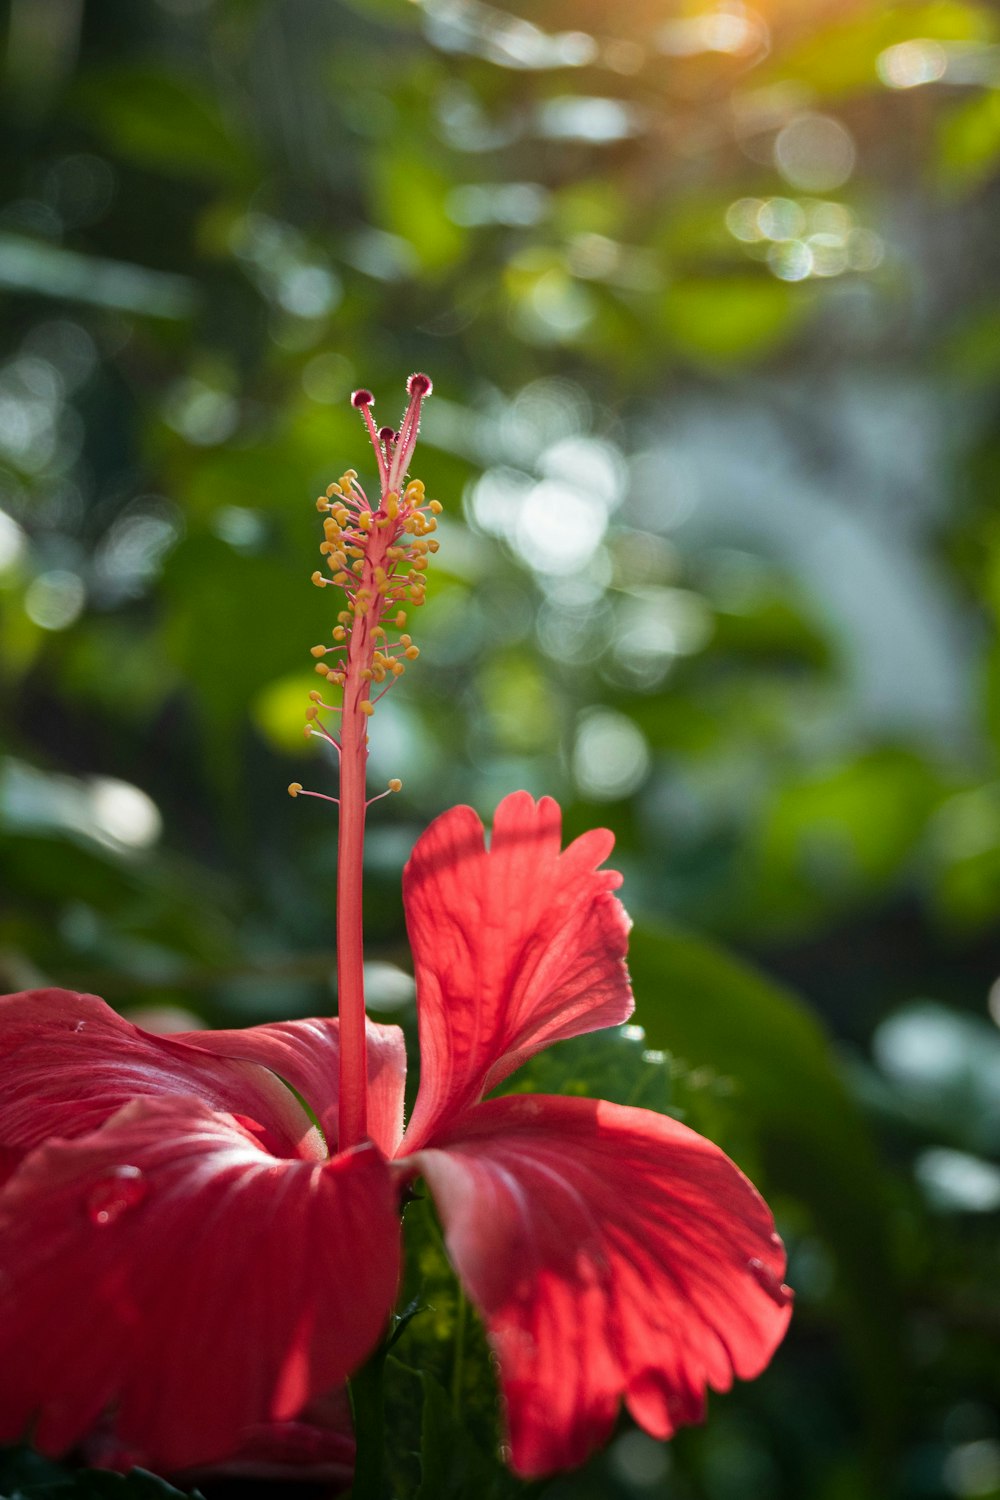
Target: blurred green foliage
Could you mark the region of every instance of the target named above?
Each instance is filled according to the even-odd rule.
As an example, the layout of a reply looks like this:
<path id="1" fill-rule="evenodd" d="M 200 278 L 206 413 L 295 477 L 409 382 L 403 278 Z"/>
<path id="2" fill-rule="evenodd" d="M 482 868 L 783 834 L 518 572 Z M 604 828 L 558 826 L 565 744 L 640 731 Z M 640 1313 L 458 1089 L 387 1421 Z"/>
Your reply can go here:
<path id="1" fill-rule="evenodd" d="M 300 733 L 313 642 L 329 630 L 328 599 L 307 586 L 318 536 L 311 498 L 347 465 L 368 466 L 349 390 L 371 385 L 389 421 L 411 368 L 434 374 L 418 471 L 447 507 L 414 667 L 375 718 L 372 781 L 402 775 L 405 791 L 372 811 L 366 912 L 378 1014 L 413 1027 L 398 874 L 415 836 L 442 807 L 467 799 L 485 814 L 515 786 L 559 796 L 569 834 L 610 823 L 632 912 L 638 1031 L 556 1048 L 510 1086 L 595 1092 L 671 1110 L 725 1144 L 775 1203 L 799 1299 L 790 1339 L 763 1380 L 713 1402 L 709 1425 L 662 1448 L 624 1423 L 607 1453 L 544 1488 L 549 1500 L 849 1500 L 1000 1496 L 997 1255 L 1000 1137 L 996 921 L 1000 910 L 999 438 L 1000 11 L 992 0 L 636 0 L 629 8 L 550 0 L 519 9 L 477 0 L 8 0 L 0 166 L 0 978 L 8 989 L 44 982 L 94 989 L 135 1015 L 174 1006 L 226 1025 L 332 1009 L 335 835 L 329 818 L 282 795 L 290 779 L 327 786 L 332 768 Z M 426 1204 L 408 1210 L 409 1292 L 424 1308 L 399 1339 L 386 1385 L 400 1485 L 439 1495 L 512 1492 L 495 1461 L 496 1409 L 485 1347 L 471 1319 L 455 1377 L 456 1296 Z M 448 1474 L 435 1471 L 434 1432 L 455 1458 Z"/>

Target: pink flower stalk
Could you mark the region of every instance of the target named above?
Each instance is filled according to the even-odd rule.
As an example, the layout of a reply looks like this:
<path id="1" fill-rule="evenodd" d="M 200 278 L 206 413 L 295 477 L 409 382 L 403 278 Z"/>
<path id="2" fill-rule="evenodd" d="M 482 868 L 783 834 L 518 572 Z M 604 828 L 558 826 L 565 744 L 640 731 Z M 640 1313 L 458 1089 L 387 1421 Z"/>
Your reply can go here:
<path id="1" fill-rule="evenodd" d="M 354 396 L 373 437 L 382 495 L 374 508 L 350 473 L 321 500 L 332 580 L 349 602 L 317 669 L 343 691 L 341 705 L 314 704 L 309 726 L 340 750 L 339 1018 L 161 1037 L 141 1032 L 94 997 L 47 989 L 0 1000 L 0 1164 L 0 1442 L 31 1432 L 42 1452 L 62 1453 L 96 1430 L 137 1461 L 166 1472 L 273 1450 L 267 1432 L 291 1433 L 302 1409 L 343 1383 L 377 1345 L 397 1295 L 401 1199 L 414 1177 L 426 1179 L 439 1210 L 449 1254 L 497 1353 L 513 1469 L 526 1477 L 575 1466 L 608 1437 L 623 1399 L 638 1424 L 660 1439 L 703 1416 L 706 1392 L 761 1373 L 791 1316 L 783 1250 L 763 1199 L 719 1148 L 671 1118 L 598 1100 L 526 1095 L 484 1097 L 544 1045 L 626 1020 L 634 1007 L 625 964 L 628 920 L 615 894 L 621 877 L 600 867 L 613 846 L 608 831 L 589 832 L 562 851 L 558 805 L 515 792 L 499 805 L 488 850 L 479 818 L 466 806 L 444 813 L 419 840 L 404 873 L 404 903 L 414 958 L 422 1067 L 414 1115 L 403 1133 L 403 1033 L 366 1020 L 362 987 L 360 893 L 367 725 L 376 684 L 387 688 L 415 647 L 401 635 L 401 603 L 419 604 L 435 507 L 406 473 L 429 380 L 414 375 L 400 432 L 374 428 L 367 391 Z M 341 713 L 338 735 L 318 723 L 325 709 Z"/>

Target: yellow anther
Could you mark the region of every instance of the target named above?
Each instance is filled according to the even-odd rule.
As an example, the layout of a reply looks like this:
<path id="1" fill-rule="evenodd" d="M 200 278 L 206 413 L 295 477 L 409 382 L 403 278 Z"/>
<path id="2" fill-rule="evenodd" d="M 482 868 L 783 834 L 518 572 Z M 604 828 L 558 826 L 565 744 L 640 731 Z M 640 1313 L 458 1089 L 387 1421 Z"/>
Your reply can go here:
<path id="1" fill-rule="evenodd" d="M 400 610 L 395 617 L 394 623 L 396 627 L 401 627 L 407 623 L 407 617 L 404 611 Z"/>
<path id="2" fill-rule="evenodd" d="M 368 681 L 372 680 L 373 676 L 373 670 L 368 668 L 364 668 L 360 670 L 360 675 L 363 680 Z"/>
<path id="3" fill-rule="evenodd" d="M 384 568 L 380 566 L 375 568 L 375 580 L 376 588 L 380 591 L 384 590 L 388 581 L 388 576 Z"/>
<path id="4" fill-rule="evenodd" d="M 330 671 L 326 673 L 327 681 L 333 684 L 342 685 L 344 680 L 343 674 L 337 671 Z"/>
<path id="5" fill-rule="evenodd" d="M 351 581 L 348 573 L 342 570 L 334 575 L 333 581 L 334 583 L 342 586 Z"/>
<path id="6" fill-rule="evenodd" d="M 343 641 L 346 637 L 346 629 L 341 625 L 339 625 L 332 630 L 332 638 L 337 641 Z"/>
<path id="7" fill-rule="evenodd" d="M 370 700 L 363 700 L 359 705 L 360 711 L 367 716 L 371 716 L 374 712 L 374 706 Z"/>
<path id="8" fill-rule="evenodd" d="M 402 790 L 402 781 L 398 778 L 391 778 L 388 783 L 388 790 L 392 792 L 398 792 Z"/>
<path id="9" fill-rule="evenodd" d="M 420 652 L 419 648 L 414 645 L 410 645 L 405 650 L 404 654 L 408 659 L 413 660 L 419 656 Z"/>
<path id="10" fill-rule="evenodd" d="M 364 571 L 364 561 L 363 557 L 351 564 L 352 570 L 359 575 Z"/>
<path id="11" fill-rule="evenodd" d="M 371 529 L 372 523 L 372 515 L 370 511 L 366 510 L 362 510 L 358 517 L 358 525 L 362 531 L 367 532 Z"/>
<path id="12" fill-rule="evenodd" d="M 316 499 L 316 509 L 320 512 L 328 511 L 329 507 L 324 497 L 321 496 Z"/>
<path id="13" fill-rule="evenodd" d="M 437 552 L 440 547 L 440 543 L 437 539 L 433 539 L 427 543 L 427 547 L 432 554 Z"/>
<path id="14" fill-rule="evenodd" d="M 330 498 L 341 493 L 340 486 L 335 482 L 327 486 L 326 494 L 328 498 Z"/>
<path id="15" fill-rule="evenodd" d="M 348 556 L 355 558 L 363 558 L 365 554 L 364 549 L 355 545 L 347 545 L 344 550 Z"/>
<path id="16" fill-rule="evenodd" d="M 397 492 L 391 491 L 386 495 L 384 503 L 386 514 L 390 520 L 397 520 L 399 512 L 399 498 Z"/>
<path id="17" fill-rule="evenodd" d="M 441 513 L 443 510 L 443 506 L 440 501 L 433 499 L 427 504 L 430 511 L 436 515 Z"/>
<path id="18" fill-rule="evenodd" d="M 427 560 L 424 556 L 419 556 L 413 559 L 413 567 L 418 570 L 424 570 L 428 567 Z"/>
<path id="19" fill-rule="evenodd" d="M 310 654 L 317 658 L 327 655 L 327 648 L 321 644 L 310 648 Z"/>
<path id="20" fill-rule="evenodd" d="M 290 796 L 294 798 L 303 790 L 302 784 L 296 782 L 292 782 L 287 789 Z"/>
<path id="21" fill-rule="evenodd" d="M 322 694 L 318 691 L 314 690 L 309 693 L 309 699 L 316 703 L 320 703 L 322 700 Z"/>
<path id="22" fill-rule="evenodd" d="M 306 716 L 307 720 L 313 720 L 317 718 L 319 711 L 317 707 L 313 705 L 306 710 Z"/>
<path id="23" fill-rule="evenodd" d="M 404 663 L 400 661 L 396 661 L 392 663 L 391 668 L 393 675 L 397 677 L 403 675 L 405 668 Z"/>
<path id="24" fill-rule="evenodd" d="M 323 587 L 326 581 L 321 573 L 317 569 L 311 576 L 311 582 L 318 587 Z"/>
<path id="25" fill-rule="evenodd" d="M 329 669 L 328 669 L 325 663 L 321 662 L 318 662 L 315 667 L 316 674 L 327 675 Z"/>
<path id="26" fill-rule="evenodd" d="M 424 534 L 431 533 L 437 529 L 437 521 L 432 517 L 426 519 L 423 528 Z"/>
<path id="27" fill-rule="evenodd" d="M 409 498 L 413 495 L 423 495 L 425 488 L 424 482 L 418 478 L 413 478 L 407 484 L 405 492 L 406 497 Z"/>
<path id="28" fill-rule="evenodd" d="M 403 634 L 400 638 L 400 643 L 404 648 L 410 646 L 412 642 L 412 637 L 408 634 Z"/>
<path id="29" fill-rule="evenodd" d="M 338 622 L 344 625 L 350 624 L 350 613 L 347 609 L 339 612 L 337 616 Z"/>

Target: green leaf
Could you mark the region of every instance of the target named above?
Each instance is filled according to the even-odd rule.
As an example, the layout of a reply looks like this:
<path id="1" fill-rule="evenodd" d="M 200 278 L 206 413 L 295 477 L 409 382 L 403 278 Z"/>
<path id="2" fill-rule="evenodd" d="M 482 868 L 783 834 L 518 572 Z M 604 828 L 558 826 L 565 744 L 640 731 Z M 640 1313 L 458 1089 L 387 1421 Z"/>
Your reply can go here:
<path id="1" fill-rule="evenodd" d="M 841 17 L 833 6 L 831 24 L 791 29 L 796 40 L 785 50 L 778 50 L 757 75 L 758 88 L 777 85 L 790 78 L 806 86 L 814 98 L 830 100 L 870 91 L 878 87 L 877 58 L 886 48 L 917 38 L 956 43 L 990 40 L 996 25 L 987 7 L 962 0 L 933 0 L 927 4 L 911 3 L 848 7 L 849 14 Z"/>
<path id="2" fill-rule="evenodd" d="M 831 909 L 892 885 L 905 872 L 942 791 L 937 773 L 912 753 L 886 748 L 780 786 L 761 826 L 758 846 L 748 859 L 748 918 L 759 930 L 775 930 L 774 912 L 780 909 L 780 923 L 789 931 L 795 924 L 826 919 Z"/>
<path id="3" fill-rule="evenodd" d="M 376 220 L 380 227 L 408 242 L 412 246 L 422 270 L 431 273 L 442 271 L 459 259 L 465 247 L 465 232 L 448 217 L 444 205 L 452 181 L 428 159 L 428 148 L 416 149 L 393 139 L 390 149 L 377 154 L 372 162 L 371 189 Z"/>
<path id="4" fill-rule="evenodd" d="M 200 1491 L 179 1490 L 165 1480 L 141 1468 L 135 1468 L 125 1475 L 97 1469 L 72 1470 L 62 1465 L 57 1465 L 26 1448 L 19 1448 L 0 1453 L 0 1481 L 4 1500 L 85 1500 L 172 1500 L 203 1500 Z"/>
<path id="5" fill-rule="evenodd" d="M 937 176 L 944 187 L 960 193 L 970 191 L 985 183 L 1000 167 L 1000 90 L 989 90 L 962 104 L 943 117 L 938 127 L 937 144 Z"/>
<path id="6" fill-rule="evenodd" d="M 176 548 L 164 570 L 163 595 L 169 611 L 164 623 L 162 650 L 185 677 L 206 736 L 206 759 L 223 795 L 231 788 L 239 733 L 248 707 L 267 686 L 308 659 L 308 647 L 330 628 L 317 592 L 310 586 L 305 566 L 283 557 L 277 543 L 266 554 L 240 554 L 224 542 L 210 536 L 192 535 Z"/>
<path id="7" fill-rule="evenodd" d="M 84 113 L 122 155 L 174 177 L 230 181 L 245 179 L 253 173 L 253 160 L 245 146 L 230 133 L 215 102 L 192 80 L 174 76 L 153 67 L 119 67 L 90 72 L 78 89 L 77 98 Z"/>
<path id="8" fill-rule="evenodd" d="M 527 1483 L 518 1480 L 502 1466 L 499 1456 L 488 1454 L 479 1447 L 440 1382 L 426 1370 L 419 1375 L 423 1393 L 420 1455 L 422 1480 L 414 1500 L 467 1500 L 474 1495 L 479 1500 L 512 1500 L 516 1496 L 524 1498 L 539 1494 L 545 1482 Z"/>
<path id="9" fill-rule="evenodd" d="M 466 1495 L 487 1493 L 489 1466 L 484 1457 L 468 1440 L 461 1441 L 462 1433 L 458 1425 L 448 1396 L 441 1384 L 428 1372 L 423 1372 L 421 1378 L 424 1396 L 421 1431 L 421 1484 L 415 1500 L 461 1500 Z"/>
<path id="10" fill-rule="evenodd" d="M 739 1102 L 756 1127 L 769 1184 L 803 1202 L 837 1260 L 839 1299 L 844 1332 L 857 1373 L 863 1409 L 876 1447 L 888 1446 L 899 1417 L 897 1402 L 900 1387 L 899 1313 L 891 1258 L 886 1189 L 867 1129 L 839 1074 L 828 1043 L 816 1022 L 791 995 L 705 942 L 686 934 L 641 924 L 633 931 L 629 961 L 638 1000 L 636 1016 L 654 1047 L 670 1048 L 691 1065 L 708 1064 L 730 1076 L 739 1091 Z"/>
<path id="11" fill-rule="evenodd" d="M 811 301 L 810 295 L 762 272 L 711 278 L 691 278 L 676 282 L 668 291 L 663 310 L 665 329 L 681 352 L 708 363 L 729 363 L 756 358 L 778 344 L 791 332 Z"/>
<path id="12" fill-rule="evenodd" d="M 639 1026 L 624 1026 L 566 1040 L 535 1055 L 513 1076 L 510 1089 L 503 1092 L 554 1094 L 582 1097 L 599 1097 L 619 1104 L 649 1108 L 661 1113 L 672 1113 L 672 1060 L 667 1053 L 650 1050 Z"/>

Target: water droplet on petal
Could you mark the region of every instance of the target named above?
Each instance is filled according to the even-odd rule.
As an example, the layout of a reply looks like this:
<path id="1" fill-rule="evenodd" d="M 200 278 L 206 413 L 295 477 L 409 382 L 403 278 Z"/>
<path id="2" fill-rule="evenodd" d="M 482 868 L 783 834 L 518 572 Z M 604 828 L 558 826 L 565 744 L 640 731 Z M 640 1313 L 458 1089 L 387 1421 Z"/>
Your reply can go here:
<path id="1" fill-rule="evenodd" d="M 139 1205 L 147 1197 L 148 1185 L 140 1168 L 130 1165 L 110 1169 L 92 1186 L 86 1197 L 85 1204 L 87 1216 L 93 1224 L 102 1227 L 113 1223 L 126 1211 Z"/>
<path id="2" fill-rule="evenodd" d="M 759 1259 L 753 1258 L 748 1263 L 748 1270 L 761 1287 L 778 1306 L 786 1306 L 794 1300 L 794 1291 L 786 1284 L 779 1281 L 775 1273 Z"/>

